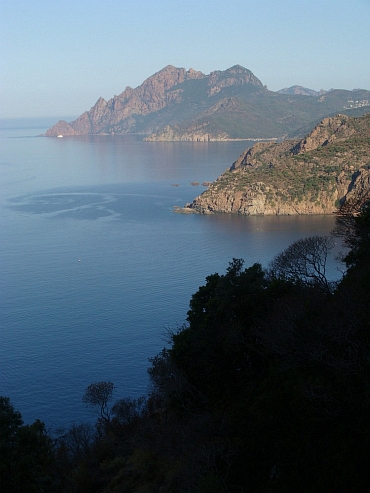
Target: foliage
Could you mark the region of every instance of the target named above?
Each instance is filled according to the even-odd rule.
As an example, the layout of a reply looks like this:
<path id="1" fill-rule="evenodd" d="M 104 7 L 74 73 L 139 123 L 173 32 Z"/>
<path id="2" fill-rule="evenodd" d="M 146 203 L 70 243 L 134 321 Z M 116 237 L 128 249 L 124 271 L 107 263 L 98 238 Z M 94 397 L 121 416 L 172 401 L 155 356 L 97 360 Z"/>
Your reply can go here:
<path id="1" fill-rule="evenodd" d="M 44 423 L 38 420 L 30 425 L 24 425 L 21 415 L 11 404 L 9 398 L 0 396 L 0 490 L 7 493 L 41 493 L 51 486 L 53 469 L 52 441 L 46 431 Z"/>
<path id="2" fill-rule="evenodd" d="M 99 407 L 100 417 L 105 421 L 110 421 L 110 410 L 108 406 L 108 402 L 112 399 L 114 390 L 114 384 L 111 382 L 98 382 L 89 385 L 86 389 L 82 400 L 86 406 L 95 407 Z"/>
<path id="3" fill-rule="evenodd" d="M 133 399 L 129 397 L 123 398 L 116 401 L 112 408 L 112 413 L 116 419 L 125 424 L 131 424 L 135 421 L 139 420 L 145 415 L 147 407 L 147 401 L 146 396 L 142 396 L 136 399 Z"/>
<path id="4" fill-rule="evenodd" d="M 343 239 L 345 245 L 349 250 L 344 259 L 348 267 L 368 266 L 370 259 L 370 190 L 365 190 L 361 195 L 344 202 L 338 211 L 337 216 L 336 226 L 334 230 L 335 235 Z"/>
<path id="5" fill-rule="evenodd" d="M 150 359 L 149 375 L 151 383 L 149 395 L 135 399 L 123 397 L 108 409 L 114 387 L 111 382 L 99 382 L 86 388 L 84 402 L 101 408 L 101 416 L 94 429 L 91 425 L 75 425 L 56 441 L 54 449 L 53 484 L 48 488 L 45 472 L 48 444 L 42 423 L 24 427 L 19 412 L 14 410 L 6 398 L 1 399 L 1 468 L 4 491 L 114 493 L 144 493 L 160 491 L 164 493 L 252 492 L 257 493 L 328 493 L 367 492 L 369 488 L 368 472 L 370 452 L 370 391 L 369 386 L 370 322 L 369 202 L 344 205 L 339 213 L 335 233 L 343 238 L 349 250 L 346 255 L 348 270 L 336 286 L 329 289 L 325 277 L 325 258 L 332 245 L 331 238 L 314 237 L 294 243 L 271 263 L 275 269 L 264 271 L 259 263 L 245 269 L 243 259 L 233 259 L 224 274 L 213 273 L 191 298 L 186 324 L 169 333 L 169 346 Z M 19 479 L 29 474 L 30 489 L 22 489 L 23 483 L 4 483 L 7 470 L 20 472 Z"/>

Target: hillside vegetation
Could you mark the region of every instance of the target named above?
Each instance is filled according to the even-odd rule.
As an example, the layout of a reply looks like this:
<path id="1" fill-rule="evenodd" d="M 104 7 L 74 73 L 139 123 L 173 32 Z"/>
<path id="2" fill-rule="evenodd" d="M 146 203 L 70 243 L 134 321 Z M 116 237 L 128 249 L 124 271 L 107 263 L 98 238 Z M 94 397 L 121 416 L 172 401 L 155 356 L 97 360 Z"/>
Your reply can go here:
<path id="1" fill-rule="evenodd" d="M 201 195 L 180 212 L 216 213 L 221 212 L 250 215 L 257 214 L 326 214 L 333 213 L 341 203 L 354 194 L 370 188 L 370 113 L 360 117 L 351 117 L 340 115 L 325 119 L 318 125 L 302 140 L 287 140 L 280 143 L 271 143 L 261 142 L 246 150 L 234 164 L 224 173 Z"/>

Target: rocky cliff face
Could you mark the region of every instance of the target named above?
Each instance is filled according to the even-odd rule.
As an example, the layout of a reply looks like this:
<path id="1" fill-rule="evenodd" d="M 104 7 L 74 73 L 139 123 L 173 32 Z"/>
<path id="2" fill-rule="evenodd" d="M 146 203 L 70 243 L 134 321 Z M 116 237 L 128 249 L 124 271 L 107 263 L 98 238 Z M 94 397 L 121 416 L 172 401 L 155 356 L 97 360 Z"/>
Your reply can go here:
<path id="1" fill-rule="evenodd" d="M 61 134 L 66 135 L 81 135 L 90 134 L 109 133 L 130 131 L 135 124 L 135 120 L 132 115 L 146 115 L 150 113 L 158 111 L 164 107 L 172 100 L 179 96 L 175 92 L 167 96 L 167 92 L 176 85 L 180 84 L 186 80 L 204 78 L 205 75 L 192 69 L 187 71 L 183 68 L 179 68 L 169 65 L 157 73 L 150 77 L 140 86 L 134 89 L 127 87 L 119 96 L 115 96 L 107 102 L 101 97 L 89 111 L 84 113 L 77 119 L 69 124 L 63 121 L 60 121 L 46 132 L 45 136 L 53 136 Z"/>
<path id="2" fill-rule="evenodd" d="M 101 97 L 93 107 L 71 123 L 60 121 L 46 132 L 44 136 L 97 134 L 104 133 L 124 133 L 137 131 L 138 124 L 145 116 L 159 112 L 167 107 L 173 106 L 189 99 L 185 82 L 203 79 L 205 83 L 202 89 L 207 98 L 214 96 L 231 86 L 251 85 L 257 87 L 263 87 L 261 82 L 248 70 L 240 66 L 236 66 L 224 71 L 215 71 L 207 76 L 201 72 L 191 69 L 187 71 L 183 68 L 179 68 L 169 65 L 162 70 L 145 80 L 142 85 L 134 89 L 127 87 L 119 96 L 115 96 L 107 102 Z M 149 133 L 159 129 L 149 123 L 139 130 Z"/>
<path id="3" fill-rule="evenodd" d="M 238 64 L 224 71 L 214 71 L 207 75 L 192 69 L 177 68 L 169 65 L 147 79 L 137 88 L 128 87 L 120 94 L 107 101 L 101 97 L 92 108 L 70 123 L 60 121 L 46 132 L 45 136 L 66 136 L 96 134 L 105 135 L 133 133 L 145 135 L 147 140 L 159 140 L 166 141 L 181 140 L 204 141 L 234 139 L 284 138 L 288 135 L 302 136 L 307 132 L 299 129 L 312 128 L 313 123 L 326 116 L 341 112 L 358 112 L 350 116 L 358 116 L 370 110 L 370 91 L 362 90 L 346 91 L 342 90 L 322 91 L 318 93 L 298 86 L 278 92 L 269 91 L 251 71 Z"/>
<path id="4" fill-rule="evenodd" d="M 326 146 L 332 143 L 351 137 L 356 133 L 356 129 L 350 125 L 350 121 L 349 118 L 343 115 L 337 115 L 336 117 L 324 119 L 320 124 L 316 126 L 310 134 L 306 136 L 303 140 L 299 141 L 297 145 L 292 148 L 291 153 L 297 155 L 314 150 L 321 146 Z"/>
<path id="5" fill-rule="evenodd" d="M 244 152 L 235 163 L 202 194 L 184 208 L 181 212 L 214 213 L 218 212 L 250 215 L 329 214 L 335 211 L 341 201 L 361 191 L 370 189 L 370 114 L 357 118 L 351 118 L 344 115 L 324 119 L 310 134 L 300 141 L 286 141 L 280 144 L 259 143 Z"/>

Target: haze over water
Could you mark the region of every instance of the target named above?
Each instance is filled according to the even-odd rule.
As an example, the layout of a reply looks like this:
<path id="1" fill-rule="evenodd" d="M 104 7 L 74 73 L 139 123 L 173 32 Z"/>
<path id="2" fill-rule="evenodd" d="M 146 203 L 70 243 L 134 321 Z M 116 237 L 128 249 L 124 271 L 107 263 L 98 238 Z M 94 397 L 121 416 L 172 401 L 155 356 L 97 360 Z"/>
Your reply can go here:
<path id="1" fill-rule="evenodd" d="M 8 396 L 28 423 L 39 417 L 52 429 L 96 418 L 92 412 L 83 408 L 81 399 L 85 388 L 92 382 L 107 380 L 114 382 L 117 388 L 115 397 L 138 396 L 146 392 L 148 358 L 155 355 L 165 344 L 164 335 L 166 328 L 173 328 L 185 322 L 190 297 L 205 281 L 206 276 L 215 272 L 224 273 L 232 257 L 244 259 L 246 267 L 259 261 L 264 267 L 273 256 L 301 237 L 329 233 L 334 224 L 333 216 L 259 217 L 181 215 L 172 213 L 173 206 L 182 206 L 202 192 L 204 186 L 193 187 L 190 182 L 212 181 L 235 161 L 250 142 L 173 143 L 145 142 L 134 136 L 97 136 L 66 138 L 36 138 L 55 121 L 13 121 L 1 121 L 0 194 L 1 262 L 0 293 L 0 395 Z M 332 278 L 340 276 L 334 263 L 330 273 Z"/>

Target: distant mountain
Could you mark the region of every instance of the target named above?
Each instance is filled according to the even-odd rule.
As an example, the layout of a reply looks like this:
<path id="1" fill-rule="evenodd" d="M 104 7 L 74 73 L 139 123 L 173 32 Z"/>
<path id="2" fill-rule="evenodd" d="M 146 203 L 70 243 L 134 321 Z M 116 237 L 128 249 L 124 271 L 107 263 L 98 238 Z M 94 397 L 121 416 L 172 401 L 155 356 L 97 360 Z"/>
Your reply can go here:
<path id="1" fill-rule="evenodd" d="M 138 87 L 134 89 L 128 87 L 120 94 L 107 101 L 100 97 L 91 109 L 72 122 L 60 121 L 46 132 L 44 136 L 66 136 L 96 134 L 123 134 L 130 133 L 143 134 L 147 140 L 191 140 L 196 141 L 238 139 L 281 139 L 306 127 L 315 123 L 318 119 L 338 113 L 345 113 L 354 108 L 361 112 L 369 111 L 370 91 L 362 90 L 351 91 L 335 90 L 308 98 L 304 95 L 269 91 L 251 71 L 238 64 L 224 71 L 215 71 L 207 75 L 192 69 L 177 68 L 169 65 L 147 79 Z"/>
<path id="2" fill-rule="evenodd" d="M 340 203 L 355 194 L 370 190 L 370 113 L 357 118 L 340 115 L 324 119 L 302 140 L 287 140 L 281 143 L 258 143 L 243 153 L 237 161 L 199 196 L 177 212 L 215 213 L 219 212 L 250 215 L 330 214 L 335 211 Z"/>
<path id="3" fill-rule="evenodd" d="M 295 95 L 316 96 L 321 96 L 327 92 L 329 92 L 322 89 L 319 91 L 317 91 L 303 87 L 298 85 L 294 85 L 289 88 L 285 88 L 278 91 L 277 92 L 282 94 Z"/>

